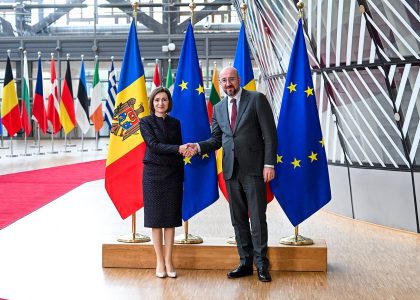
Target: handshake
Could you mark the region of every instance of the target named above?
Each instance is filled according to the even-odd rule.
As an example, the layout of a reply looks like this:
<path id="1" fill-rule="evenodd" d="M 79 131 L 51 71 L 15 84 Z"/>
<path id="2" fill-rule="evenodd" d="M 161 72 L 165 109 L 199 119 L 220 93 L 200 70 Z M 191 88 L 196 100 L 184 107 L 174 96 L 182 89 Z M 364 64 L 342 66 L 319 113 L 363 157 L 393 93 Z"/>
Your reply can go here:
<path id="1" fill-rule="evenodd" d="M 178 149 L 179 154 L 183 155 L 185 157 L 191 157 L 197 154 L 198 153 L 198 149 L 197 144 L 193 143 L 186 143 L 188 144 L 180 145 L 179 147 L 179 151 Z"/>

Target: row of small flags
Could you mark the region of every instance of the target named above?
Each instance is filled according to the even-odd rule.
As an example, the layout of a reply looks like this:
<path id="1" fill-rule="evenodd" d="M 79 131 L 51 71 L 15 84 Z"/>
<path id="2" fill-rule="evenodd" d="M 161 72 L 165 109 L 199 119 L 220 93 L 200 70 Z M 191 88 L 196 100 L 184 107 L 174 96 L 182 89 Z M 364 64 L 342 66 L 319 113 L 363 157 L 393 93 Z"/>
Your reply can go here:
<path id="1" fill-rule="evenodd" d="M 293 226 L 297 226 L 330 201 L 331 197 L 326 156 L 316 105 L 316 102 L 301 20 L 299 20 L 297 31 L 290 60 L 277 131 L 278 141 L 276 172 L 276 178 L 270 183 L 270 187 Z M 128 36 L 120 77 L 114 112 L 114 126 L 110 136 L 105 178 L 105 187 L 121 217 L 125 219 L 143 207 L 143 193 L 142 189 L 143 159 L 146 147 L 144 140 L 138 132 L 139 119 L 149 114 L 143 66 L 134 22 L 132 22 Z M 192 24 L 189 22 L 180 56 L 175 81 L 173 85 L 173 104 L 171 115 L 181 121 L 183 143 L 203 141 L 211 136 L 209 121 L 211 106 L 220 102 L 220 94 L 216 68 L 214 71 L 209 103 L 207 108 Z M 218 185 L 227 198 L 222 172 L 221 149 L 218 153 L 184 159 L 184 189 L 182 205 L 182 217 L 185 222 L 219 199 Z M 244 24 L 242 23 L 235 56 L 234 66 L 238 71 L 243 89 L 256 90 Z M 162 84 L 157 76 L 152 82 L 156 86 Z M 167 87 L 169 80 L 173 80 L 172 76 L 168 76 Z M 267 201 L 274 197 L 269 195 Z"/>
<path id="2" fill-rule="evenodd" d="M 40 56 L 38 60 L 38 70 L 33 98 L 33 104 L 31 108 L 27 57 L 25 52 L 24 57 L 24 66 L 22 82 L 22 98 L 20 112 L 15 100 L 16 91 L 8 79 L 13 77 L 12 68 L 6 68 L 5 79 L 5 87 L 10 84 L 3 93 L 2 112 L 1 116 L 4 120 L 3 122 L 11 137 L 23 128 L 25 135 L 29 136 L 32 130 L 31 119 L 36 121 L 44 134 L 49 130 L 55 134 L 62 128 L 66 135 L 78 125 L 85 135 L 90 128 L 91 120 L 97 133 L 102 127 L 104 120 L 111 129 L 117 88 L 116 74 L 113 61 L 108 72 L 108 87 L 105 110 L 102 111 L 102 99 L 99 75 L 99 61 L 96 60 L 90 108 L 87 92 L 86 77 L 83 56 L 81 62 L 77 96 L 74 101 L 70 67 L 71 62 L 67 61 L 67 67 L 60 100 L 59 102 L 54 57 L 51 61 L 51 87 L 46 109 L 45 107 L 43 93 L 42 62 Z M 220 94 L 217 76 L 217 68 L 215 64 L 213 72 L 213 77 L 208 109 L 209 120 L 211 123 L 212 106 L 220 101 Z M 151 91 L 158 87 L 163 85 L 159 71 L 159 65 L 157 60 L 153 74 Z M 169 58 L 169 64 L 165 86 L 173 92 L 173 75 Z M 13 112 L 9 121 L 8 107 L 12 107 L 17 111 Z M 8 56 L 8 63 L 10 67 L 10 60 Z M 19 113 L 20 118 L 16 118 Z M 11 117 L 15 113 L 15 117 Z"/>
<path id="3" fill-rule="evenodd" d="M 94 125 L 96 133 L 102 128 L 104 119 L 103 115 L 101 90 L 99 76 L 99 62 L 97 59 L 95 66 L 93 87 L 90 105 L 88 100 L 84 62 L 82 58 L 81 64 L 78 90 L 76 100 L 74 102 L 70 63 L 67 59 L 67 66 L 63 84 L 61 97 L 58 96 L 58 85 L 56 76 L 54 56 L 51 59 L 51 70 L 50 91 L 47 102 L 47 106 L 45 107 L 43 91 L 42 64 L 41 57 L 38 58 L 38 69 L 35 86 L 32 109 L 30 103 L 30 97 L 27 56 L 25 51 L 24 56 L 24 67 L 22 83 L 22 95 L 21 108 L 19 109 L 17 93 L 13 76 L 10 59 L 8 56 L 7 61 L 2 94 L 1 117 L 1 123 L 6 129 L 11 138 L 22 128 L 27 137 L 32 132 L 31 119 L 37 122 L 41 131 L 45 134 L 48 129 L 55 135 L 62 127 L 66 135 L 78 125 L 85 135 L 90 127 L 90 120 Z M 109 93 L 108 98 L 111 105 L 110 109 L 113 113 L 113 104 L 115 97 L 113 93 Z M 112 62 L 110 74 L 113 74 L 113 64 Z M 112 82 L 115 86 L 115 74 Z M 116 90 L 112 86 L 110 90 Z"/>

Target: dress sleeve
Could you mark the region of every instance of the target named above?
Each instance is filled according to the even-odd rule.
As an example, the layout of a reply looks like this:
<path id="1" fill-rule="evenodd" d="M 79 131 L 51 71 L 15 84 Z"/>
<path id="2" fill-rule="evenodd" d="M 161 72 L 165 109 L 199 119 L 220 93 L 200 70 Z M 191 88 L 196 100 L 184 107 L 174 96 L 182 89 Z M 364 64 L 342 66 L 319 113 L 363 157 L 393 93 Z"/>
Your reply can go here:
<path id="1" fill-rule="evenodd" d="M 163 154 L 174 154 L 178 153 L 179 147 L 179 145 L 176 145 L 160 143 L 155 134 L 149 122 L 148 122 L 142 118 L 141 120 L 140 118 L 140 129 L 142 136 L 146 143 L 146 144 L 153 152 Z"/>

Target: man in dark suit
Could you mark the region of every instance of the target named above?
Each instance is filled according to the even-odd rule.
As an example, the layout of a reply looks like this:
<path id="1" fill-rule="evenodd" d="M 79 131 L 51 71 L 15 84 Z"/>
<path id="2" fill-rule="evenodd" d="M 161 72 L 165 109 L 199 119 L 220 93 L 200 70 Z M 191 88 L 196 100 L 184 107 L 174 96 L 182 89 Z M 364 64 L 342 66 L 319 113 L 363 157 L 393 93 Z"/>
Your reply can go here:
<path id="1" fill-rule="evenodd" d="M 266 282 L 272 280 L 268 270 L 267 248 L 266 197 L 266 183 L 274 178 L 274 166 L 276 159 L 277 137 L 273 114 L 268 101 L 264 95 L 258 92 L 251 92 L 240 88 L 240 80 L 237 70 L 233 67 L 226 67 L 220 73 L 220 82 L 224 91 L 227 95 L 221 102 L 214 106 L 212 124 L 212 137 L 205 141 L 194 144 L 188 144 L 193 154 L 198 152 L 207 153 L 223 147 L 223 156 L 222 165 L 228 193 L 231 219 L 234 228 L 238 251 L 240 258 L 240 265 L 235 269 L 227 273 L 228 278 L 237 278 L 253 274 L 253 264 L 254 260 L 258 271 L 258 280 Z M 251 223 L 249 223 L 248 212 Z"/>

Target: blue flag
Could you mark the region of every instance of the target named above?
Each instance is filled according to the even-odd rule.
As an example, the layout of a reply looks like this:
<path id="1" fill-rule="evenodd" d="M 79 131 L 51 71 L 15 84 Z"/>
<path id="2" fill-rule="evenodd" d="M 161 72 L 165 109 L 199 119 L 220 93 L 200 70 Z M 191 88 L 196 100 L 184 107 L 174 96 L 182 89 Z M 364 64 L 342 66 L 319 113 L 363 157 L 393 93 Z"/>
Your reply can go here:
<path id="1" fill-rule="evenodd" d="M 276 178 L 271 182 L 272 191 L 292 224 L 296 226 L 313 214 L 330 201 L 331 195 L 327 162 L 314 91 L 301 20 L 299 20 L 297 31 L 290 59 L 283 96 L 277 130 L 278 143 L 277 154 L 277 163 L 275 167 Z"/>
<path id="2" fill-rule="evenodd" d="M 116 79 L 113 60 L 111 66 L 109 73 L 108 71 L 108 89 L 106 102 L 105 115 L 105 120 L 111 130 L 112 127 L 112 122 L 114 111 L 115 101 L 117 94 L 117 88 Z"/>
<path id="3" fill-rule="evenodd" d="M 241 80 L 240 84 L 242 88 L 252 91 L 256 91 L 256 87 L 252 65 L 250 56 L 249 47 L 246 35 L 245 28 L 243 20 L 241 26 L 241 27 L 238 39 L 237 45 L 234 62 L 233 66 L 237 69 L 239 76 Z"/>
<path id="4" fill-rule="evenodd" d="M 170 115 L 180 120 L 181 124 L 183 142 L 198 142 L 210 138 L 211 134 L 208 120 L 204 89 L 202 81 L 193 30 L 191 23 L 189 23 L 180 56 L 173 94 L 173 108 Z M 203 155 L 197 155 L 191 158 L 185 158 L 184 188 L 182 208 L 182 218 L 186 221 L 213 203 L 219 198 L 217 182 L 217 177 L 215 157 L 214 153 Z"/>

